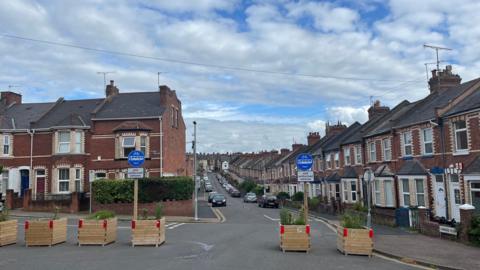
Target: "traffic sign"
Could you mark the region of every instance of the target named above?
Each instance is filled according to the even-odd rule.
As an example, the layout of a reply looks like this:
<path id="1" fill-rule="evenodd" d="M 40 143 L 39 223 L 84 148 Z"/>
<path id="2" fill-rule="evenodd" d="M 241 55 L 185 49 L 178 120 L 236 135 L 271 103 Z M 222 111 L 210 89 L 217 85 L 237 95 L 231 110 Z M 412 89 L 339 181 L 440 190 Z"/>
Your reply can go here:
<path id="1" fill-rule="evenodd" d="M 314 180 L 314 175 L 313 171 L 298 171 L 297 173 L 298 181 L 301 182 L 313 182 Z"/>
<path id="2" fill-rule="evenodd" d="M 300 171 L 306 171 L 310 170 L 313 164 L 313 156 L 307 153 L 303 153 L 299 155 L 298 154 L 296 161 L 297 169 Z"/>
<path id="3" fill-rule="evenodd" d="M 133 151 L 131 151 L 128 156 L 128 163 L 133 167 L 139 167 L 143 164 L 145 160 L 145 156 L 143 152 L 135 150 Z"/>
<path id="4" fill-rule="evenodd" d="M 134 179 L 143 178 L 144 176 L 144 169 L 142 168 L 128 168 L 127 171 L 127 178 L 130 179 Z"/>

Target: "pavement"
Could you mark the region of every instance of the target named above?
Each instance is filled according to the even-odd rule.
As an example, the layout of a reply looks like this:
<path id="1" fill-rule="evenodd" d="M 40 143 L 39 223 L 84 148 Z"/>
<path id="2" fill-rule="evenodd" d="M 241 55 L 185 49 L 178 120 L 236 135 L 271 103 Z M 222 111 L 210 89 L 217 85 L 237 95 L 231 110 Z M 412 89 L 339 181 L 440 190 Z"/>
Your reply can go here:
<path id="1" fill-rule="evenodd" d="M 271 269 L 280 270 L 303 269 L 384 269 L 392 270 L 403 269 L 426 269 L 423 267 L 409 264 L 378 254 L 370 258 L 366 256 L 346 256 L 337 251 L 336 246 L 337 235 L 328 223 L 321 218 L 310 218 L 312 242 L 312 248 L 309 253 L 299 252 L 281 252 L 279 245 L 279 210 L 259 208 L 256 204 L 246 204 L 239 198 L 233 198 L 226 194 L 228 207 L 215 208 L 221 215 L 222 222 L 212 223 L 189 223 L 167 222 L 166 243 L 159 247 L 130 247 L 130 225 L 128 221 L 120 220 L 117 230 L 117 241 L 107 246 L 87 246 L 77 247 L 76 242 L 76 224 L 73 218 L 69 220 L 67 242 L 53 247 L 25 247 L 23 239 L 23 225 L 19 224 L 18 244 L 0 248 L 0 269 L 13 269 L 20 270 L 43 269 L 55 270 L 66 269 L 74 270 L 81 269 L 114 269 L 118 270 L 141 269 L 197 269 L 201 270 L 248 269 Z M 216 191 L 227 194 L 217 181 L 212 179 Z M 19 217 L 20 221 L 25 218 Z"/>

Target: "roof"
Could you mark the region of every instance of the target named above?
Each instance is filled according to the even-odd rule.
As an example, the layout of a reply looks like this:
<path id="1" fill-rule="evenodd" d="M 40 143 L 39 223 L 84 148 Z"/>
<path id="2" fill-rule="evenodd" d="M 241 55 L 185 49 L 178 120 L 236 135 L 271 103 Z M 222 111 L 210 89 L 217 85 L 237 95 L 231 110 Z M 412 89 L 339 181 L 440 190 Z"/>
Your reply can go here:
<path id="1" fill-rule="evenodd" d="M 470 174 L 480 174 L 480 155 L 479 155 L 468 165 L 467 165 L 463 172 L 463 174 L 469 175 Z"/>
<path id="2" fill-rule="evenodd" d="M 465 98 L 444 114 L 444 116 L 448 116 L 453 115 L 464 112 L 479 108 L 480 108 L 480 91 L 476 90 L 471 94 L 467 97 Z"/>
<path id="3" fill-rule="evenodd" d="M 423 99 L 417 102 L 413 108 L 411 108 L 410 113 L 406 114 L 400 119 L 396 122 L 395 127 L 402 127 L 417 123 L 425 122 L 432 119 L 436 118 L 435 112 L 435 108 L 439 108 L 443 107 L 447 105 L 454 99 L 460 95 L 465 91 L 474 85 L 475 83 L 480 82 L 480 78 L 479 78 L 463 83 L 457 86 L 451 87 L 443 91 L 438 92 L 438 91 L 433 92 Z"/>
<path id="4" fill-rule="evenodd" d="M 346 166 L 344 169 L 344 170 L 342 178 L 356 178 L 354 179 L 358 178 L 358 175 L 354 168 L 350 166 Z"/>
<path id="5" fill-rule="evenodd" d="M 33 127 L 38 128 L 46 128 L 58 126 L 91 126 L 91 113 L 104 99 L 86 99 L 84 100 L 59 100 L 54 107 L 43 116 L 34 123 Z"/>
<path id="6" fill-rule="evenodd" d="M 100 109 L 95 114 L 94 118 L 100 119 L 105 118 L 137 118 L 144 117 L 161 116 L 166 108 L 160 106 L 160 94 L 159 90 L 154 92 L 141 92 L 123 93 L 110 97 Z"/>
<path id="7" fill-rule="evenodd" d="M 361 126 L 362 125 L 357 122 L 355 122 L 346 129 L 339 134 L 335 136 L 328 142 L 324 145 L 323 150 L 325 152 L 337 150 L 341 147 L 340 146 L 344 139 L 356 133 L 360 130 Z"/>
<path id="8" fill-rule="evenodd" d="M 341 179 L 340 175 L 336 172 L 334 172 L 334 173 L 326 177 L 325 180 L 330 183 L 335 182 L 340 182 L 341 180 Z"/>
<path id="9" fill-rule="evenodd" d="M 382 165 L 381 165 L 375 170 L 374 175 L 377 177 L 393 177 L 395 175 L 391 170 L 388 165 L 384 164 Z"/>
<path id="10" fill-rule="evenodd" d="M 1 118 L 0 129 L 13 129 L 12 119 L 14 119 L 15 127 L 17 129 L 26 129 L 30 128 L 30 122 L 35 121 L 49 110 L 56 103 L 51 102 L 49 103 L 30 103 L 16 104 L 6 109 Z"/>
<path id="11" fill-rule="evenodd" d="M 375 117 L 365 122 L 358 131 L 345 137 L 346 138 L 342 141 L 341 145 L 345 145 L 349 144 L 360 143 L 362 142 L 363 136 L 369 132 L 377 126 L 377 124 L 381 122 L 380 120 L 384 118 L 390 111 L 389 111 L 384 114 L 380 116 Z"/>
<path id="12" fill-rule="evenodd" d="M 315 156 L 322 155 L 323 149 L 324 146 L 328 143 L 335 139 L 335 137 L 338 135 L 334 135 L 330 136 L 324 136 L 321 140 L 314 144 L 310 147 L 310 153 Z"/>
<path id="13" fill-rule="evenodd" d="M 416 160 L 406 160 L 402 167 L 397 171 L 397 175 L 428 175 L 428 171 L 424 168 L 420 162 Z"/>
<path id="14" fill-rule="evenodd" d="M 411 103 L 406 100 L 404 100 L 396 106 L 389 112 L 382 117 L 377 124 L 373 126 L 369 132 L 364 135 L 364 137 L 369 137 L 385 133 L 390 131 L 395 125 L 396 121 L 401 120 L 406 114 L 416 103 Z"/>

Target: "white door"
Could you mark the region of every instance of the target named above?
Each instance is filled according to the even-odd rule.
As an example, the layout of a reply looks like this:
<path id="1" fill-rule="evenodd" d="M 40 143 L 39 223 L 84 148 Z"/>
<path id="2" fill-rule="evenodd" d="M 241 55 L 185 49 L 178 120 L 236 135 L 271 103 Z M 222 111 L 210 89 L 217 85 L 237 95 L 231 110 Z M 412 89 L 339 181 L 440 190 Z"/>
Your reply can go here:
<path id="1" fill-rule="evenodd" d="M 449 199 L 450 203 L 451 215 L 451 219 L 455 219 L 458 223 L 460 220 L 460 213 L 459 208 L 461 204 L 460 188 L 459 183 L 459 179 L 457 174 L 450 174 L 450 187 L 449 185 L 450 191 L 450 197 Z"/>
<path id="2" fill-rule="evenodd" d="M 435 193 L 435 215 L 439 217 L 445 217 L 446 215 L 445 191 L 444 180 L 444 176 L 442 175 L 435 175 L 434 189 Z"/>

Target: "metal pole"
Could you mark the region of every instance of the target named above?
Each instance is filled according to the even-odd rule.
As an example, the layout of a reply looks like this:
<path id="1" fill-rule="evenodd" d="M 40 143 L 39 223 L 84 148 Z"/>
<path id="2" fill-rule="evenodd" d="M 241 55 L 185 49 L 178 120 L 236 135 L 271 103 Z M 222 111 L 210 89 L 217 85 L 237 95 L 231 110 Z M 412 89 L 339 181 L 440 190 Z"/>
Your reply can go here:
<path id="1" fill-rule="evenodd" d="M 194 126 L 194 143 L 193 147 L 194 155 L 194 170 L 193 175 L 195 186 L 194 198 L 195 204 L 195 220 L 198 220 L 198 190 L 197 171 L 196 144 L 196 121 L 193 122 Z"/>
<path id="2" fill-rule="evenodd" d="M 368 206 L 367 223 L 367 227 L 370 228 L 371 228 L 371 195 L 371 188 L 370 179 L 368 179 L 367 184 L 367 202 Z"/>
<path id="3" fill-rule="evenodd" d="M 93 195 L 92 188 L 92 182 L 91 180 L 93 179 L 89 179 L 89 188 L 90 195 L 89 198 L 90 196 L 89 201 L 89 214 L 93 213 L 92 212 L 92 199 Z M 88 177 L 90 178 L 92 176 Z"/>
<path id="4" fill-rule="evenodd" d="M 304 210 L 305 220 L 305 224 L 308 224 L 308 186 L 307 182 L 304 182 Z"/>
<path id="5" fill-rule="evenodd" d="M 133 220 L 137 220 L 138 214 L 138 179 L 135 179 L 134 182 L 134 203 L 133 216 Z"/>

